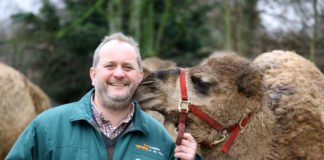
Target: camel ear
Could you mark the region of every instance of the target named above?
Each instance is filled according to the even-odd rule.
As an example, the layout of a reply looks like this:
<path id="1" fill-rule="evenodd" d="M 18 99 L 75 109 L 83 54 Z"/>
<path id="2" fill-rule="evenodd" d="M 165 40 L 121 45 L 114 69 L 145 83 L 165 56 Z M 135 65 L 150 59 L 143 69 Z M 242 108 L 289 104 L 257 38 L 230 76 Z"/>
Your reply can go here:
<path id="1" fill-rule="evenodd" d="M 262 81 L 263 77 L 260 71 L 250 65 L 245 69 L 244 69 L 243 73 L 238 77 L 238 82 L 237 80 L 238 86 L 238 91 L 243 94 L 247 97 L 252 97 L 257 95 L 261 93 L 262 91 Z"/>

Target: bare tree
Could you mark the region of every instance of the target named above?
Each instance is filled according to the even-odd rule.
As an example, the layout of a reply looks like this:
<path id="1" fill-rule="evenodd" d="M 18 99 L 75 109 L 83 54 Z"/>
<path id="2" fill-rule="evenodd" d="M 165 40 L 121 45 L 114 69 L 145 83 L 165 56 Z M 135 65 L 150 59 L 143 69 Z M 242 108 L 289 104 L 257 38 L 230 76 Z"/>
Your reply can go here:
<path id="1" fill-rule="evenodd" d="M 313 4 L 314 16 L 314 22 L 313 27 L 312 38 L 310 50 L 310 60 L 314 62 L 316 61 L 316 48 L 317 44 L 316 46 L 317 40 L 317 20 L 318 16 L 317 5 L 317 0 L 313 0 Z"/>

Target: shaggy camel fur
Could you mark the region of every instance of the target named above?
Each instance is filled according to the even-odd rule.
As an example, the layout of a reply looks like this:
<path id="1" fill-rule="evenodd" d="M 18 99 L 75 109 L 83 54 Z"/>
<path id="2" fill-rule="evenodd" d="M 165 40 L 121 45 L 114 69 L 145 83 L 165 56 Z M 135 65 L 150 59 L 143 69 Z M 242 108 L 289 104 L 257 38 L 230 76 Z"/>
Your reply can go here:
<path id="1" fill-rule="evenodd" d="M 151 73 L 159 70 L 168 69 L 173 69 L 177 66 L 175 62 L 167 60 L 164 60 L 157 57 L 151 57 L 144 59 L 142 62 L 142 67 L 145 75 L 147 75 Z"/>
<path id="2" fill-rule="evenodd" d="M 142 66 L 144 73 L 145 77 L 151 73 L 160 70 L 170 69 L 174 69 L 178 66 L 177 65 L 175 62 L 168 60 L 164 60 L 158 57 L 151 57 L 144 59 L 142 62 Z M 165 120 L 164 116 L 160 113 L 156 111 L 151 110 L 147 110 L 145 111 L 161 123 L 164 124 L 165 128 L 166 128 L 169 130 L 176 130 L 176 129 L 173 124 L 166 121 Z M 175 131 L 170 133 L 173 137 L 176 137 Z"/>
<path id="3" fill-rule="evenodd" d="M 253 62 L 235 55 L 218 56 L 210 59 L 205 63 L 191 68 L 185 69 L 188 97 L 191 103 L 195 105 L 225 127 L 233 126 L 249 115 L 248 124 L 242 129 L 225 154 L 220 151 L 229 137 L 217 144 L 213 144 L 230 130 L 217 131 L 206 123 L 189 112 L 187 120 L 187 132 L 191 133 L 199 144 L 200 152 L 206 160 L 230 160 L 234 159 L 245 160 L 259 160 L 263 159 L 272 160 L 317 160 L 324 159 L 324 102 L 324 76 L 311 62 L 292 52 L 275 51 L 259 55 Z M 176 125 L 178 118 L 178 104 L 180 100 L 179 70 L 157 71 L 144 79 L 135 96 L 143 108 L 157 111 L 164 115 L 166 120 Z"/>
<path id="4" fill-rule="evenodd" d="M 29 122 L 39 113 L 46 109 L 50 106 L 49 99 L 45 93 L 42 90 L 27 79 L 20 73 L 16 70 L 4 64 L 0 63 L 0 85 L 1 83 L 0 92 L 0 111 L 2 115 L 2 118 L 0 122 L 0 159 L 4 159 L 6 155 L 16 140 L 19 135 Z"/>
<path id="5" fill-rule="evenodd" d="M 209 59 L 221 56 L 223 56 L 227 55 L 225 56 L 230 55 L 235 55 L 238 53 L 234 52 L 222 51 L 216 51 L 212 52 L 207 58 L 202 59 L 200 63 L 199 63 L 200 65 L 206 63 L 208 60 Z"/>

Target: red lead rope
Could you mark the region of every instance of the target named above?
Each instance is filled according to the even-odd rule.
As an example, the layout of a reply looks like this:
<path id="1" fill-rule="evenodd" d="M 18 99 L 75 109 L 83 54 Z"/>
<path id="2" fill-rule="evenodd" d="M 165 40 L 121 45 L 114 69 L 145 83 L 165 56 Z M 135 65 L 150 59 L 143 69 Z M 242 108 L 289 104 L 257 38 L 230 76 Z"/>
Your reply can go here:
<path id="1" fill-rule="evenodd" d="M 186 125 L 185 127 L 185 123 L 187 115 L 187 111 L 185 110 L 181 110 L 180 114 L 179 112 L 179 117 L 178 132 L 176 141 L 176 145 L 181 145 L 182 140 L 184 136 Z"/>
<path id="2" fill-rule="evenodd" d="M 178 133 L 176 141 L 176 145 L 180 145 L 184 135 L 185 129 L 186 128 L 185 123 L 188 111 L 187 109 L 178 108 L 180 109 L 179 117 L 178 132 Z M 181 96 L 181 100 L 183 100 L 179 103 L 182 103 L 183 101 L 187 102 L 188 101 L 186 87 L 186 82 L 185 73 L 181 68 L 180 70 L 180 82 Z M 181 107 L 181 104 L 179 104 L 179 107 Z"/>

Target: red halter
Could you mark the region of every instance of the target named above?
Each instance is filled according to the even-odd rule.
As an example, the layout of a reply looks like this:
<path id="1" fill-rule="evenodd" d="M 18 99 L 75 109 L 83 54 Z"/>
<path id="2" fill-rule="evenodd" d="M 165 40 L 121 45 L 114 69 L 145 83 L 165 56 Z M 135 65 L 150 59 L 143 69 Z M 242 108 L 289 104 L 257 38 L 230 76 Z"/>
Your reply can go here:
<path id="1" fill-rule="evenodd" d="M 176 141 L 176 145 L 180 145 L 186 128 L 185 123 L 187 116 L 187 115 L 189 111 L 193 114 L 195 115 L 215 129 L 219 131 L 223 131 L 225 130 L 230 133 L 230 135 L 228 139 L 223 146 L 221 150 L 224 153 L 226 153 L 240 131 L 243 127 L 247 125 L 250 114 L 244 118 L 238 123 L 234 125 L 227 128 L 222 125 L 212 118 L 205 113 L 196 106 L 189 101 L 187 94 L 185 73 L 183 69 L 180 69 L 180 82 L 181 96 L 181 100 L 178 107 L 179 109 L 179 118 L 178 131 L 178 135 Z M 228 134 L 224 134 L 220 140 L 217 140 L 209 145 L 210 147 L 224 141 L 227 138 Z"/>

